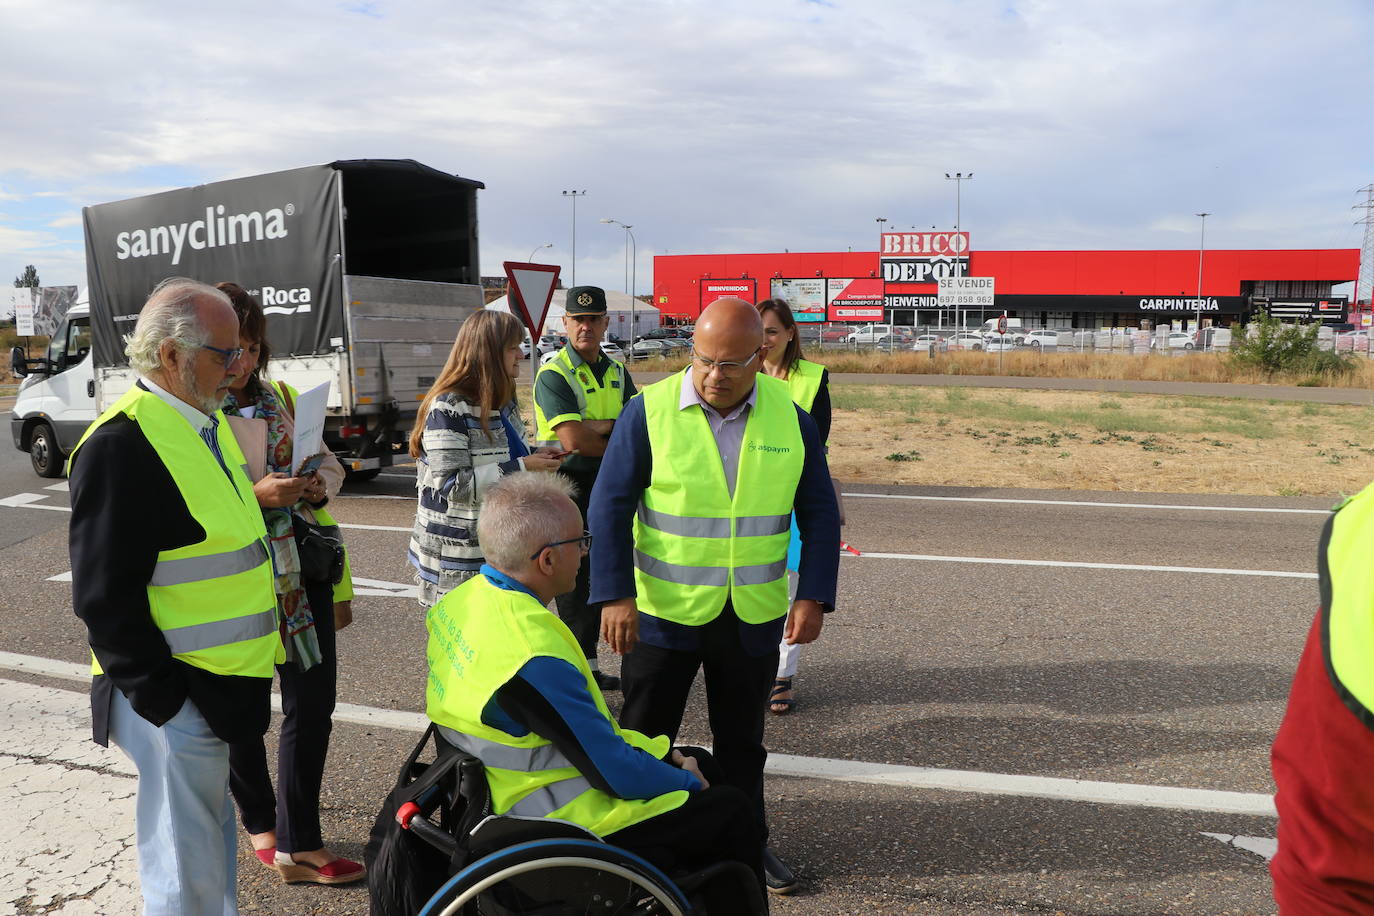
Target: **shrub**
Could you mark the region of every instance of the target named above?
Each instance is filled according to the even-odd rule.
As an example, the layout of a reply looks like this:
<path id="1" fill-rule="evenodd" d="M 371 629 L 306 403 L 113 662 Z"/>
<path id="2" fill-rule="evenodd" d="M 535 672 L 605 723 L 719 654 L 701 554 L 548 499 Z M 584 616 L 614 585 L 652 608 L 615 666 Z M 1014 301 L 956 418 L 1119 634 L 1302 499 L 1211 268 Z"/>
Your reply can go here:
<path id="1" fill-rule="evenodd" d="M 1299 325 L 1287 324 L 1261 311 L 1252 326 L 1255 332 L 1234 345 L 1229 358 L 1235 366 L 1259 370 L 1270 376 L 1280 373 L 1302 374 L 1309 383 L 1314 378 L 1327 378 L 1345 375 L 1355 370 L 1354 360 L 1349 355 L 1321 349 L 1318 345 L 1319 324 Z"/>

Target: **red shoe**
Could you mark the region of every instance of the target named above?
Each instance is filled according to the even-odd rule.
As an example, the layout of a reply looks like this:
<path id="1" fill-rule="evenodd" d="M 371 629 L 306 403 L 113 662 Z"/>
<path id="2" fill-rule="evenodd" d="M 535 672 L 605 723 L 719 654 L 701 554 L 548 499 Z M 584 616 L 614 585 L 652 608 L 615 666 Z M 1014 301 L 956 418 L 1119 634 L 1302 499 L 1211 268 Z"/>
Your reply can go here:
<path id="1" fill-rule="evenodd" d="M 270 847 L 270 848 L 254 850 L 255 855 L 260 862 L 268 868 L 274 871 L 278 871 L 275 861 L 276 847 Z"/>
<path id="2" fill-rule="evenodd" d="M 277 853 L 275 860 L 275 867 L 281 875 L 284 883 L 312 883 L 324 885 L 333 885 L 351 883 L 363 879 L 366 875 L 366 869 L 362 864 L 343 858 L 336 858 L 325 865 L 317 867 L 306 863 L 296 863 L 289 853 Z"/>

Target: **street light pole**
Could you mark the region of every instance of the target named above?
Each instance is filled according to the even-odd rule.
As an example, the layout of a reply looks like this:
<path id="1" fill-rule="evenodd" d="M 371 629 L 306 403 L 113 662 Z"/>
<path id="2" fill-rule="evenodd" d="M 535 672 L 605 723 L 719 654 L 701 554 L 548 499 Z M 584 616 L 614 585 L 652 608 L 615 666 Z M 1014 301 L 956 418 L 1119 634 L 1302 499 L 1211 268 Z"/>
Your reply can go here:
<path id="1" fill-rule="evenodd" d="M 1195 213 L 1200 219 L 1200 237 L 1198 263 L 1197 299 L 1197 340 L 1199 349 L 1203 347 L 1203 337 L 1201 324 L 1203 299 L 1202 287 L 1203 273 L 1203 261 L 1205 246 L 1205 218 L 1212 214 L 1205 212 Z"/>
<path id="2" fill-rule="evenodd" d="M 636 334 L 635 320 L 636 310 L 636 298 L 635 293 L 637 282 L 637 243 L 632 232 L 632 225 L 608 218 L 602 218 L 599 222 L 616 225 L 624 229 L 628 244 L 626 250 L 629 255 L 629 286 L 631 318 L 630 341 L 632 345 Z"/>
<path id="3" fill-rule="evenodd" d="M 956 222 L 955 229 L 956 239 L 959 238 L 961 218 L 961 186 L 963 180 L 971 180 L 973 176 L 972 172 L 966 174 L 959 172 L 952 174 L 945 173 L 945 180 L 954 180 L 956 184 Z M 955 277 L 964 276 L 960 262 L 960 252 L 955 250 Z M 962 330 L 962 322 L 960 322 L 960 330 Z"/>
<path id="4" fill-rule="evenodd" d="M 879 217 L 874 219 L 877 225 L 879 233 L 878 258 L 879 267 L 881 268 L 882 258 L 882 238 L 884 231 L 884 226 L 888 219 Z M 884 315 L 889 325 L 893 324 L 893 316 L 884 309 Z"/>
<path id="5" fill-rule="evenodd" d="M 571 277 L 570 287 L 576 285 L 575 271 L 576 267 L 576 201 L 578 197 L 587 195 L 586 190 L 579 191 L 573 190 L 565 190 L 561 192 L 563 196 L 572 200 L 572 233 L 571 256 L 571 267 L 570 271 Z"/>
<path id="6" fill-rule="evenodd" d="M 528 261 L 532 262 L 536 253 L 540 250 L 553 247 L 553 243 L 551 242 L 536 247 L 530 254 Z"/>

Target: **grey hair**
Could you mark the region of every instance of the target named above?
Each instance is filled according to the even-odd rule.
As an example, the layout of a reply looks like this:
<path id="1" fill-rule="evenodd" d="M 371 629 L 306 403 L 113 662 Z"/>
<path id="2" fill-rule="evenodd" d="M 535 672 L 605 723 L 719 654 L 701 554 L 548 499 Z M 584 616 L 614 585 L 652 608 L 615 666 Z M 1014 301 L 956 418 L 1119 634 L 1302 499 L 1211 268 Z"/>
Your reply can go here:
<path id="1" fill-rule="evenodd" d="M 207 299 L 217 300 L 232 308 L 229 298 L 222 292 L 207 284 L 187 278 L 173 277 L 161 281 L 153 290 L 140 312 L 133 333 L 125 337 L 125 353 L 132 368 L 141 374 L 163 369 L 160 348 L 165 340 L 172 339 L 182 353 L 203 346 L 210 340 L 199 313 L 198 302 Z"/>
<path id="2" fill-rule="evenodd" d="M 485 491 L 477 524 L 478 540 L 486 560 L 490 565 L 507 572 L 522 570 L 530 561 L 530 556 L 551 540 L 558 540 L 553 529 L 562 507 L 570 506 L 576 488 L 572 481 L 558 473 L 519 472 L 501 478 Z"/>

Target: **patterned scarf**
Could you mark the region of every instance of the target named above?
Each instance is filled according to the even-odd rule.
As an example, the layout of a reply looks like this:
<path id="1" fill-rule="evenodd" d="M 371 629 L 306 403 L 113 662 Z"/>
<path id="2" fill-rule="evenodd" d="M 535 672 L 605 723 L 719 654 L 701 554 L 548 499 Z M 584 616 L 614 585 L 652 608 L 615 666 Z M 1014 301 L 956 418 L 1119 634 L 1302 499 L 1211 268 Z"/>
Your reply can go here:
<path id="1" fill-rule="evenodd" d="M 294 660 L 302 671 L 308 670 L 322 660 L 314 616 L 301 579 L 301 569 L 292 520 L 294 507 L 262 508 L 274 565 L 279 625 L 288 660 Z M 283 405 L 274 386 L 258 381 L 256 400 L 240 405 L 230 393 L 224 410 L 237 412 L 242 406 L 256 407 L 255 417 L 267 422 L 267 471 L 292 475 L 292 442 L 286 431 Z"/>

